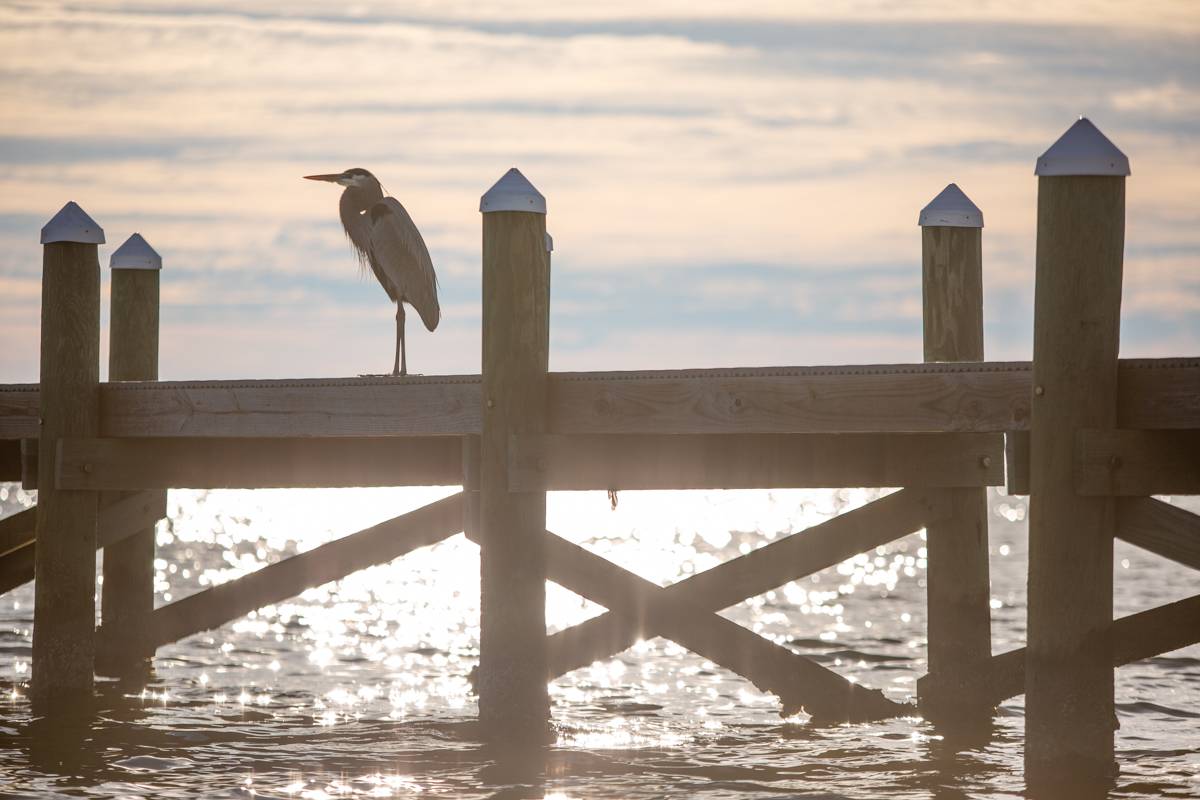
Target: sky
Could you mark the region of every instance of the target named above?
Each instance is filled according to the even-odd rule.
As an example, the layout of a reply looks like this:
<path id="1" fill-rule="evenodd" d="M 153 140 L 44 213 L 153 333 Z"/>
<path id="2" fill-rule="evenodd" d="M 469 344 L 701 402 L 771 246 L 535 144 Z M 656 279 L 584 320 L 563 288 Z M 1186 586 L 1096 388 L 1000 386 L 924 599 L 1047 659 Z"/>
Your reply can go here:
<path id="1" fill-rule="evenodd" d="M 104 227 L 109 243 L 100 247 L 106 339 L 108 254 L 137 231 L 163 254 L 161 372 L 163 379 L 348 376 L 391 369 L 394 310 L 373 278 L 362 276 L 337 223 L 337 187 L 300 180 L 307 174 L 366 167 L 408 208 L 427 241 L 441 284 L 443 320 L 431 335 L 410 314 L 409 367 L 424 374 L 478 372 L 480 359 L 480 194 L 513 165 L 546 195 L 554 242 L 550 359 L 554 371 L 921 361 L 919 208 L 955 181 L 984 211 L 985 348 L 990 360 L 1031 356 L 1037 157 L 1079 116 L 1089 116 L 1129 157 L 1122 356 L 1197 355 L 1200 341 L 1200 3 L 1001 0 L 986 2 L 587 2 L 311 2 L 307 0 L 0 3 L 0 382 L 37 381 L 41 227 L 68 199 L 78 202 Z"/>

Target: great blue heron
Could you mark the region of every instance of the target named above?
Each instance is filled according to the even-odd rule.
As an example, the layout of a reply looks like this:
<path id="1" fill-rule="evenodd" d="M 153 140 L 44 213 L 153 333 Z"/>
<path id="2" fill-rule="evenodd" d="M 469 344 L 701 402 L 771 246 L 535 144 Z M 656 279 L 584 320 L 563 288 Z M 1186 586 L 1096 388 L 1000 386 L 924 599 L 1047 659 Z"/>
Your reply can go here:
<path id="1" fill-rule="evenodd" d="M 404 335 L 405 323 L 404 302 L 415 308 L 427 329 L 432 332 L 440 320 L 436 275 L 425 243 L 412 219 L 400 202 L 391 197 L 385 197 L 379 181 L 366 169 L 353 168 L 337 174 L 309 175 L 305 179 L 337 183 L 344 187 L 339 206 L 340 218 L 345 232 L 363 264 L 368 265 L 388 295 L 397 305 L 397 339 L 393 375 L 407 375 Z"/>

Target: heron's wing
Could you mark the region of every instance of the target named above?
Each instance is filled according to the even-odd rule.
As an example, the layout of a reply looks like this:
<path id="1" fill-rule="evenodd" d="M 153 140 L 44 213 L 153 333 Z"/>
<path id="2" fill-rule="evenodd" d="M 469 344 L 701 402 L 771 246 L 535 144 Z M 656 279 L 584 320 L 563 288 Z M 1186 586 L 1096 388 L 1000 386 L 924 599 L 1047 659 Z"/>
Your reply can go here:
<path id="1" fill-rule="evenodd" d="M 427 329 L 433 331 L 441 318 L 437 292 L 437 279 L 426 245 L 411 218 L 400 202 L 391 197 L 386 197 L 370 208 L 370 242 L 373 261 L 392 284 L 397 297 L 407 301 L 416 309 Z"/>

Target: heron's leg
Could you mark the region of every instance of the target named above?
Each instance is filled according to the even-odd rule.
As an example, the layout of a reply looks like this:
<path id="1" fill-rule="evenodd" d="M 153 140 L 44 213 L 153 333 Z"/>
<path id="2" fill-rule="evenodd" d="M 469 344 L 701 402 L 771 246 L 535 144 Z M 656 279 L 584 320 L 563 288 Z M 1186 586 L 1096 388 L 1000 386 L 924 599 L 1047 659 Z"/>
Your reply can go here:
<path id="1" fill-rule="evenodd" d="M 392 375 L 398 375 L 403 376 L 407 374 L 404 334 L 405 322 L 405 312 L 403 306 L 403 299 L 397 302 L 397 312 L 396 316 L 397 328 L 397 337 L 396 352 L 393 371 Z"/>

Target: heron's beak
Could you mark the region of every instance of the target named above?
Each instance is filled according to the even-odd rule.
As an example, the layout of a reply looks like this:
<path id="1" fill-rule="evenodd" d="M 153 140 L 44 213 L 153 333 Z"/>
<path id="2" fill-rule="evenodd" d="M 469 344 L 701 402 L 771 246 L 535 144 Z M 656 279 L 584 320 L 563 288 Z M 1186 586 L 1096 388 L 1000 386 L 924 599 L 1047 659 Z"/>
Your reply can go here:
<path id="1" fill-rule="evenodd" d="M 306 179 L 311 180 L 331 182 L 338 182 L 343 177 L 341 173 L 335 174 L 325 174 L 302 176 Z"/>

